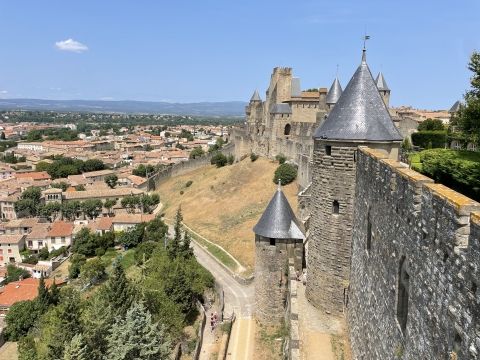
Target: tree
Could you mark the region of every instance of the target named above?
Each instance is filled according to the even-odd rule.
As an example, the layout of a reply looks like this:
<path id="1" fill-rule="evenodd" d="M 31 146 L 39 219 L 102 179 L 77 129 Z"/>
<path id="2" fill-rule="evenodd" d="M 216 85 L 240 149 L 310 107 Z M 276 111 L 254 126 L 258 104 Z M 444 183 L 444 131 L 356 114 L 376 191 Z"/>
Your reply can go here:
<path id="1" fill-rule="evenodd" d="M 86 215 L 92 219 L 94 219 L 99 216 L 102 210 L 103 205 L 101 200 L 97 199 L 88 199 L 81 203 L 81 207 L 83 211 Z"/>
<path id="2" fill-rule="evenodd" d="M 65 347 L 64 355 L 62 360 L 89 360 L 90 358 L 88 355 L 87 347 L 85 343 L 84 338 L 82 334 L 76 334 L 71 340 Z"/>
<path id="3" fill-rule="evenodd" d="M 119 317 L 111 330 L 108 339 L 108 347 L 107 358 L 113 360 L 146 360 L 169 359 L 170 340 L 167 337 L 163 326 L 153 322 L 151 314 L 142 303 L 134 303 L 127 313 L 125 319 Z"/>
<path id="4" fill-rule="evenodd" d="M 94 255 L 97 247 L 97 243 L 94 234 L 91 233 L 89 228 L 84 227 L 75 235 L 74 240 L 72 247 L 72 252 L 77 254 L 81 254 L 85 256 L 90 256 Z"/>
<path id="5" fill-rule="evenodd" d="M 78 216 L 81 210 L 81 203 L 78 201 L 69 201 L 62 204 L 62 216 L 67 219 L 71 221 L 75 220 Z"/>
<path id="6" fill-rule="evenodd" d="M 196 147 L 190 152 L 189 157 L 190 159 L 194 159 L 202 156 L 204 153 L 203 149 L 200 147 Z"/>
<path id="7" fill-rule="evenodd" d="M 19 268 L 12 264 L 8 264 L 10 265 L 7 265 L 7 275 L 4 281 L 2 283 L 7 284 L 11 282 L 17 281 L 21 278 L 23 279 L 28 278 L 31 276 L 29 272 L 25 269 Z"/>
<path id="8" fill-rule="evenodd" d="M 12 305 L 7 313 L 5 320 L 7 326 L 5 332 L 6 337 L 11 341 L 18 341 L 21 337 L 25 336 L 35 323 L 39 315 L 38 307 L 34 300 L 28 300 L 24 301 L 17 302 Z"/>
<path id="9" fill-rule="evenodd" d="M 4 132 L 2 131 L 0 135 L 0 140 L 6 140 L 6 137 Z"/>
<path id="10" fill-rule="evenodd" d="M 135 213 L 136 208 L 140 205 L 140 196 L 129 195 L 121 199 L 121 206 L 126 209 L 128 213 Z"/>
<path id="11" fill-rule="evenodd" d="M 76 186 L 75 189 L 77 191 L 85 191 L 86 189 L 85 185 L 81 184 L 80 184 Z"/>
<path id="12" fill-rule="evenodd" d="M 430 131 L 434 131 L 445 130 L 445 127 L 443 123 L 440 119 L 433 119 L 429 118 L 420 123 L 417 130 L 419 131 L 423 131 L 425 130 Z"/>
<path id="13" fill-rule="evenodd" d="M 217 152 L 212 156 L 211 160 L 211 164 L 214 165 L 216 165 L 217 168 L 222 167 L 226 165 L 228 161 L 226 156 L 222 153 L 221 152 Z"/>
<path id="14" fill-rule="evenodd" d="M 62 206 L 61 203 L 57 202 L 50 202 L 39 208 L 39 214 L 49 218 L 49 220 L 53 222 L 57 219 L 60 214 L 62 210 Z"/>
<path id="15" fill-rule="evenodd" d="M 187 230 L 186 232 L 185 230 L 183 240 L 180 249 L 180 254 L 183 258 L 187 259 L 193 256 L 194 255 L 193 250 L 193 248 L 191 246 L 191 240 L 190 235 Z"/>
<path id="16" fill-rule="evenodd" d="M 232 165 L 233 164 L 235 160 L 235 156 L 232 154 L 231 154 L 227 156 L 227 161 L 229 165 Z"/>
<path id="17" fill-rule="evenodd" d="M 113 266 L 111 274 L 102 291 L 102 296 L 107 304 L 109 304 L 111 312 L 114 318 L 118 316 L 123 317 L 133 302 L 135 294 L 131 285 L 126 278 L 124 270 L 118 258 L 113 262 Z"/>
<path id="18" fill-rule="evenodd" d="M 63 181 L 56 183 L 52 183 L 51 186 L 53 188 L 58 188 L 62 190 L 64 192 L 69 188 L 69 184 L 67 182 Z"/>
<path id="19" fill-rule="evenodd" d="M 50 300 L 51 301 L 49 292 L 45 284 L 44 278 L 42 273 L 39 281 L 38 290 L 38 294 L 36 300 L 39 310 L 41 313 L 45 312 L 48 308 L 50 304 Z"/>
<path id="20" fill-rule="evenodd" d="M 94 285 L 98 283 L 104 279 L 106 275 L 105 269 L 106 270 L 105 266 L 100 258 L 97 257 L 88 261 L 81 267 L 80 276 L 85 286 L 89 284 Z"/>
<path id="21" fill-rule="evenodd" d="M 279 155 L 276 155 L 275 159 L 277 160 L 280 165 L 286 162 L 287 159 L 285 155 L 281 154 L 277 154 Z"/>
<path id="22" fill-rule="evenodd" d="M 34 337 L 31 335 L 26 335 L 28 336 L 21 337 L 18 342 L 18 360 L 38 360 Z"/>
<path id="23" fill-rule="evenodd" d="M 55 279 L 54 279 L 52 284 L 49 290 L 50 290 L 49 296 L 50 304 L 53 305 L 57 305 L 60 299 L 60 290 L 55 281 Z"/>
<path id="24" fill-rule="evenodd" d="M 118 176 L 115 174 L 110 174 L 106 176 L 104 180 L 107 185 L 112 189 L 116 187 L 118 183 Z"/>
<path id="25" fill-rule="evenodd" d="M 164 240 L 168 233 L 168 227 L 161 218 L 158 216 L 146 224 L 145 230 L 144 241 L 152 241 L 159 242 Z"/>
<path id="26" fill-rule="evenodd" d="M 85 161 L 81 169 L 82 172 L 89 172 L 93 171 L 104 170 L 105 169 L 105 165 L 102 160 L 96 159 L 89 159 Z"/>
<path id="27" fill-rule="evenodd" d="M 145 230 L 145 225 L 143 222 L 142 224 L 138 224 L 131 228 L 121 233 L 118 239 L 118 242 L 124 246 L 126 248 L 131 248 L 135 247 L 140 243 L 143 241 L 144 234 Z"/>
<path id="28" fill-rule="evenodd" d="M 118 202 L 114 199 L 108 199 L 104 202 L 103 206 L 107 209 L 109 214 L 111 214 L 112 210 L 112 209 L 117 203 Z"/>
<path id="29" fill-rule="evenodd" d="M 72 279 L 76 278 L 79 276 L 81 268 L 86 262 L 86 258 L 85 255 L 79 254 L 73 254 L 70 260 L 71 263 L 69 267 L 69 277 Z"/>
<path id="30" fill-rule="evenodd" d="M 290 183 L 294 181 L 297 176 L 297 170 L 293 165 L 286 163 L 279 165 L 274 174 L 273 181 L 274 183 L 278 183 L 279 179 L 281 183 L 281 185 L 285 185 Z"/>
<path id="31" fill-rule="evenodd" d="M 401 146 L 403 150 L 408 151 L 412 150 L 412 144 L 409 137 L 407 135 L 402 142 Z"/>
<path id="32" fill-rule="evenodd" d="M 19 217 L 30 217 L 37 216 L 38 211 L 41 197 L 41 190 L 39 187 L 31 186 L 26 189 L 22 194 L 19 200 L 15 204 L 15 211 Z"/>
<path id="33" fill-rule="evenodd" d="M 168 243 L 167 248 L 167 252 L 171 260 L 177 257 L 180 251 L 182 238 L 182 226 L 183 216 L 181 210 L 181 208 L 179 207 L 176 214 L 175 218 L 174 231 L 174 236 Z"/>
<path id="34" fill-rule="evenodd" d="M 251 161 L 254 162 L 257 160 L 259 156 L 257 154 L 253 153 L 251 153 L 250 156 Z"/>
<path id="35" fill-rule="evenodd" d="M 158 194 L 155 193 L 151 195 L 146 194 L 142 194 L 139 199 L 139 204 L 141 207 L 143 213 L 150 213 L 152 212 L 154 207 L 158 205 L 160 201 L 160 198 Z"/>

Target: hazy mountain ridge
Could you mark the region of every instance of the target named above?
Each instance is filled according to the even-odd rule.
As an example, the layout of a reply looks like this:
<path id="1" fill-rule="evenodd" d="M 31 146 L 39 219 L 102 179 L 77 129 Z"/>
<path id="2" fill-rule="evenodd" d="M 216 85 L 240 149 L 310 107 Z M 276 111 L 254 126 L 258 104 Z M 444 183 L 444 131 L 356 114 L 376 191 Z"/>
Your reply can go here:
<path id="1" fill-rule="evenodd" d="M 180 103 L 140 101 L 129 100 L 119 101 L 85 100 L 53 100 L 31 99 L 0 99 L 0 110 L 32 110 L 55 111 L 73 111 L 113 113 L 135 113 L 160 114 L 211 116 L 243 116 L 247 103 L 240 101 L 216 102 Z"/>

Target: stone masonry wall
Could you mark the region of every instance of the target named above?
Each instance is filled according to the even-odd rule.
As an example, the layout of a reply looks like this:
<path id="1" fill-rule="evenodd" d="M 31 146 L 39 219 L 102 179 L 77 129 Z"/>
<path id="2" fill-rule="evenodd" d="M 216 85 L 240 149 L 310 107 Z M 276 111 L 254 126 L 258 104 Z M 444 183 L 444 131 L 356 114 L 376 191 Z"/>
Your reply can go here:
<path id="1" fill-rule="evenodd" d="M 350 242 L 351 236 L 354 192 L 355 188 L 355 170 L 354 155 L 357 148 L 354 143 L 340 143 L 320 141 L 315 141 L 314 150 L 313 175 L 311 190 L 310 210 L 312 214 L 310 218 L 310 238 L 308 246 L 306 297 L 317 307 L 328 312 L 340 314 L 343 310 L 344 287 L 346 289 L 349 276 L 351 247 Z M 333 201 L 339 201 L 339 211 L 337 215 L 333 213 Z M 331 146 L 331 155 L 327 155 L 325 151 L 325 145 Z"/>
<path id="2" fill-rule="evenodd" d="M 445 187 L 395 161 L 387 159 L 385 153 L 363 147 L 358 154 L 356 173 L 356 192 L 353 227 L 351 274 L 347 305 L 347 311 L 353 355 L 355 359 L 480 359 L 480 292 L 478 288 L 480 280 L 480 211 L 480 204 Z M 406 278 L 408 282 L 407 297 L 401 284 L 405 283 Z"/>
<path id="3" fill-rule="evenodd" d="M 265 324 L 279 324 L 284 317 L 288 283 L 288 270 L 289 258 L 296 258 L 299 252 L 297 248 L 301 248 L 301 241 L 296 243 L 295 240 L 285 239 L 276 239 L 275 245 L 270 245 L 270 239 L 262 237 L 257 235 L 255 241 L 256 248 L 255 277 L 255 315 L 258 320 Z"/>

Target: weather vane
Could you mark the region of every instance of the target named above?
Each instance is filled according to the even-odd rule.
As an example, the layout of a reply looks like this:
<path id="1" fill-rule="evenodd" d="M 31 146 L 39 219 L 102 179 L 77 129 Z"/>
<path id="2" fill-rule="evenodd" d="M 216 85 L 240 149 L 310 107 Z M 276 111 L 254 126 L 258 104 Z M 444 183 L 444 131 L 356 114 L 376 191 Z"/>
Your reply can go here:
<path id="1" fill-rule="evenodd" d="M 364 43 L 363 44 L 363 48 L 365 51 L 366 47 L 366 41 L 370 39 L 370 36 L 365 33 L 364 37 L 363 38 Z"/>

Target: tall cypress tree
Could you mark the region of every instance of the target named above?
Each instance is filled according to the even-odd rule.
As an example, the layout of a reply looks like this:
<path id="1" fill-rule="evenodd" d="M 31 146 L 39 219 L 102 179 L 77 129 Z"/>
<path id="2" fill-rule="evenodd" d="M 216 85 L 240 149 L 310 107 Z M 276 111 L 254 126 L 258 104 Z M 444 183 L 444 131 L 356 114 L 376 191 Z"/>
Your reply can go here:
<path id="1" fill-rule="evenodd" d="M 102 292 L 105 297 L 106 303 L 109 304 L 110 310 L 114 316 L 121 315 L 119 316 L 124 316 L 134 300 L 135 295 L 134 290 L 125 275 L 124 269 L 117 258 L 113 264 L 113 268 L 109 279 L 105 285 L 104 291 Z"/>
<path id="2" fill-rule="evenodd" d="M 44 280 L 43 273 L 42 274 L 39 281 L 38 290 L 38 295 L 36 299 L 36 301 L 40 311 L 40 313 L 44 313 L 48 308 L 50 304 L 50 296 Z"/>
<path id="3" fill-rule="evenodd" d="M 170 240 L 167 247 L 167 251 L 170 258 L 173 259 L 177 257 L 179 255 L 182 241 L 182 226 L 183 216 L 181 210 L 181 208 L 179 207 L 176 214 L 174 228 L 174 235 L 173 239 Z"/>
<path id="4" fill-rule="evenodd" d="M 124 319 L 119 317 L 114 325 L 111 329 L 108 339 L 108 344 L 107 359 L 112 360 L 161 360 L 169 358 L 170 348 L 170 342 L 165 333 L 163 326 L 153 323 L 151 314 L 142 303 L 134 303 L 127 313 Z"/>
<path id="5" fill-rule="evenodd" d="M 84 339 L 82 334 L 76 334 L 72 339 L 65 347 L 65 351 L 64 353 L 63 360 L 90 360 L 90 357 L 88 355 L 87 347 L 85 344 Z"/>

